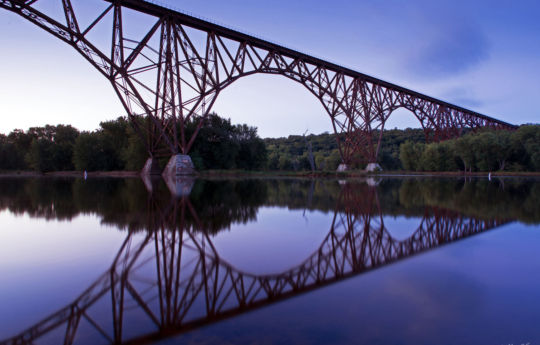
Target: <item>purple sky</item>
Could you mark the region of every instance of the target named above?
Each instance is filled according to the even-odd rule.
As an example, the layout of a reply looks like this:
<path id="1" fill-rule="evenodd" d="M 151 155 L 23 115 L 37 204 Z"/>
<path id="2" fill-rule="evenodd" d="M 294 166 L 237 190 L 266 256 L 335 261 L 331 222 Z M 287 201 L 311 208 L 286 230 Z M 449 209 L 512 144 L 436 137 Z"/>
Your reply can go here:
<path id="1" fill-rule="evenodd" d="M 220 1 L 170 0 L 163 3 L 257 35 L 270 40 L 432 96 L 515 124 L 539 122 L 540 112 L 537 103 L 540 93 L 540 5 L 537 1 L 418 1 L 378 0 L 352 1 L 338 0 L 330 2 L 277 0 L 270 2 L 240 0 Z M 69 46 L 10 12 L 0 9 L 0 113 L 2 117 L 0 132 L 6 133 L 14 129 L 39 125 L 65 123 L 87 131 L 98 127 L 99 122 L 126 114 L 109 83 Z M 327 131 L 331 129 L 328 117 L 318 101 L 301 86 L 280 76 L 257 75 L 241 79 L 222 92 L 213 110 L 237 123 L 246 123 L 257 126 L 262 137 Z M 411 114 L 400 112 L 391 117 L 387 128 L 417 126 Z M 100 0 L 72 0 L 75 8 L 89 12 L 102 7 L 104 2 Z M 39 0 L 52 6 L 61 0 Z"/>

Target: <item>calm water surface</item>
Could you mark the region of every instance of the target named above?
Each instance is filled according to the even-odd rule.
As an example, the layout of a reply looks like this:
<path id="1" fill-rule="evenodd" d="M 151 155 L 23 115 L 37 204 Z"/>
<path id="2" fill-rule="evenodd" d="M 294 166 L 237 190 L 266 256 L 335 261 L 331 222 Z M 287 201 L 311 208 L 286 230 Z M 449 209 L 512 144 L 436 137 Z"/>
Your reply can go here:
<path id="1" fill-rule="evenodd" d="M 540 344 L 540 181 L 527 179 L 475 180 L 414 178 L 371 180 L 236 179 L 232 180 L 144 181 L 137 179 L 2 179 L 0 186 L 0 344 L 99 344 L 122 343 L 210 344 Z"/>

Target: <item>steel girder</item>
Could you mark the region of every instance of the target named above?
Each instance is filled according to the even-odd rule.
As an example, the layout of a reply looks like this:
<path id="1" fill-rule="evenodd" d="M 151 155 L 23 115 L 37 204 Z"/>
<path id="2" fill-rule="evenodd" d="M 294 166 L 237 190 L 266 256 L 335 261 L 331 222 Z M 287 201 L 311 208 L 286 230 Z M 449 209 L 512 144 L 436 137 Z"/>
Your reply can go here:
<path id="1" fill-rule="evenodd" d="M 70 0 L 55 0 L 64 11 L 62 20 L 37 9 L 44 0 L 0 0 L 0 6 L 19 15 L 70 45 L 109 80 L 137 131 L 145 139 L 149 156 L 162 156 L 189 152 L 200 129 L 220 92 L 237 79 L 256 73 L 264 73 L 282 75 L 303 85 L 320 101 L 330 117 L 343 162 L 347 164 L 359 159 L 370 162 L 376 161 L 385 124 L 395 109 L 404 108 L 412 112 L 419 120 L 428 140 L 444 140 L 458 136 L 466 129 L 476 130 L 480 128 L 511 129 L 515 126 L 319 59 L 227 28 L 140 0 L 103 0 L 110 5 L 90 19 L 87 27 L 81 29 L 78 18 L 85 14 L 77 11 Z M 145 14 L 153 24 L 142 35 L 131 32 L 126 22 L 130 20 L 130 10 Z M 110 48 L 104 49 L 89 38 L 99 25 L 110 25 Z M 188 122 L 194 123 L 193 128 L 185 129 Z"/>

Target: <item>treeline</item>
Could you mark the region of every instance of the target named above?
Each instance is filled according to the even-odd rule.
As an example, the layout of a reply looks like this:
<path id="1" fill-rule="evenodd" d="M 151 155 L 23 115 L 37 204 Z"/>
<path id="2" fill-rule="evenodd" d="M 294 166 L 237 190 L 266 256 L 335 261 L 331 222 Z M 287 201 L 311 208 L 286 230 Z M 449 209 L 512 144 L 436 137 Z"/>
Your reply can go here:
<path id="1" fill-rule="evenodd" d="M 384 170 L 431 171 L 465 171 L 469 172 L 484 171 L 540 171 L 540 125 L 525 125 L 514 131 L 500 131 L 488 130 L 475 133 L 468 133 L 459 138 L 436 143 L 426 143 L 423 129 L 385 130 L 383 134 L 379 153 L 378 162 Z M 325 133 L 320 135 L 298 136 L 290 136 L 286 138 L 265 139 L 268 151 L 268 162 L 267 169 L 272 170 L 312 170 L 309 149 L 310 144 L 315 170 L 335 171 L 341 162 L 335 135 Z M 357 162 L 353 168 L 362 169 L 366 162 Z M 372 137 L 379 137 L 376 131 Z"/>
<path id="2" fill-rule="evenodd" d="M 6 135 L 0 134 L 0 170 L 26 170 L 31 169 L 39 172 L 82 170 L 93 171 L 140 170 L 149 156 L 141 137 L 132 127 L 126 118 L 122 117 L 115 120 L 100 123 L 100 128 L 92 132 L 80 131 L 68 125 L 33 127 L 25 131 L 17 129 Z M 257 170 L 266 167 L 267 153 L 263 140 L 258 136 L 256 128 L 245 125 L 232 125 L 230 121 L 212 113 L 205 121 L 195 141 L 190 154 L 197 169 L 234 169 Z M 194 133 L 196 126 L 196 122 L 191 122 L 186 125 L 186 133 Z M 166 164 L 168 157 L 164 157 L 161 162 L 162 166 Z M 141 118 L 141 127 L 145 121 Z"/>
<path id="3" fill-rule="evenodd" d="M 514 131 L 486 131 L 478 133 L 469 133 L 459 138 L 438 143 L 427 144 L 419 142 L 408 141 L 401 144 L 399 157 L 404 170 L 413 171 L 465 171 L 469 172 L 480 171 L 540 171 L 540 125 L 525 125 Z"/>
<path id="4" fill-rule="evenodd" d="M 101 170 L 106 171 L 128 169 L 126 170 L 138 169 L 144 164 L 147 155 L 141 141 L 125 118 L 119 118 L 112 121 L 102 122 L 98 130 L 91 132 L 82 132 L 69 125 L 47 125 L 43 127 L 33 127 L 25 131 L 17 129 L 6 135 L 0 135 L 0 170 L 26 170 L 30 169 L 42 172 L 80 170 L 86 170 L 90 171 Z"/>
<path id="5" fill-rule="evenodd" d="M 127 119 L 122 117 L 115 120 L 100 123 L 100 128 L 92 132 L 81 132 L 69 125 L 34 127 L 26 131 L 15 130 L 7 135 L 0 134 L 0 170 L 26 170 L 31 169 L 42 172 L 78 170 L 83 171 L 140 170 L 149 156 L 145 148 L 144 141 L 135 131 Z M 383 170 L 432 171 L 540 171 L 540 125 L 525 125 L 514 131 L 488 131 L 467 134 L 457 139 L 436 143 L 427 143 L 422 129 L 384 130 L 378 160 Z M 230 120 L 222 118 L 213 112 L 205 121 L 189 154 L 198 170 L 218 169 L 306 171 L 335 171 L 341 162 L 336 136 L 328 133 L 317 135 L 292 135 L 285 138 L 275 138 L 261 139 L 257 133 L 257 128 L 246 125 L 233 125 Z M 185 131 L 188 136 L 196 130 L 197 123 L 193 121 L 185 124 Z M 358 161 L 351 167 L 362 170 L 367 162 Z M 159 163 L 163 166 L 167 163 L 168 157 L 163 157 Z M 144 119 L 140 118 L 140 126 L 145 127 Z M 380 135 L 376 131 L 372 137 L 376 138 Z"/>
<path id="6" fill-rule="evenodd" d="M 339 152 L 335 134 L 324 133 L 319 135 L 309 135 L 305 136 L 293 135 L 281 138 L 272 138 L 264 139 L 268 150 L 268 163 L 267 168 L 270 170 L 312 170 L 309 149 L 310 145 L 315 169 L 322 171 L 335 171 L 341 162 L 341 158 Z M 390 130 L 385 130 L 382 137 L 381 146 L 378 159 L 381 166 L 385 170 L 402 170 L 400 158 L 400 145 L 408 141 L 416 143 L 425 143 L 425 136 L 423 130 L 407 128 L 403 130 L 396 129 Z M 368 162 L 360 162 L 353 163 L 353 168 L 363 169 Z M 379 133 L 376 131 L 372 137 L 377 138 Z"/>

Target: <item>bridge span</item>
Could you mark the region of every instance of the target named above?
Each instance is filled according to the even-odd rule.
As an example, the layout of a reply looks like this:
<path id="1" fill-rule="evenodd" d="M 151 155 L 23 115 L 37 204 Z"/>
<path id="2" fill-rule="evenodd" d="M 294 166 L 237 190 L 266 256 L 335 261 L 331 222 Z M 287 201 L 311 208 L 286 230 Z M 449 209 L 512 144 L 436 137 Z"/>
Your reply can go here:
<path id="1" fill-rule="evenodd" d="M 171 159 L 163 175 L 175 175 L 192 172 L 193 166 L 188 154 L 200 129 L 220 92 L 239 78 L 258 73 L 281 75 L 297 82 L 307 88 L 320 102 L 328 114 L 336 137 L 344 168 L 354 162 L 376 163 L 386 122 L 396 109 L 405 108 L 415 115 L 424 131 L 428 141 L 438 141 L 457 137 L 465 131 L 486 128 L 513 130 L 516 126 L 485 115 L 373 77 L 256 37 L 142 0 L 98 0 L 106 4 L 100 13 L 84 21 L 90 24 L 82 28 L 80 24 L 86 13 L 77 9 L 76 0 L 52 0 L 62 12 L 60 16 L 49 12 L 49 7 L 39 7 L 44 0 L 0 0 L 0 7 L 13 12 L 70 45 L 108 79 L 123 105 L 133 125 L 145 142 L 149 157 L 143 174 L 161 174 L 155 158 L 170 155 Z M 153 24 L 141 35 L 140 28 L 129 23 L 134 12 L 145 15 Z M 96 31 L 103 32 L 103 26 L 110 32 L 105 49 L 99 41 L 91 38 Z"/>

